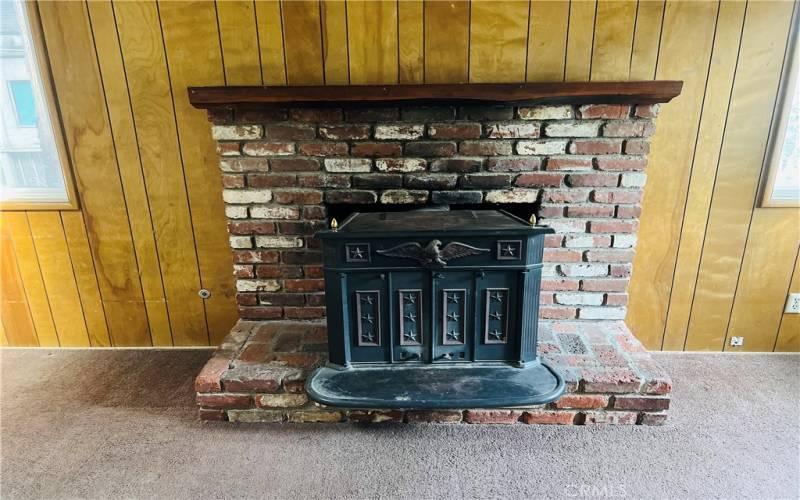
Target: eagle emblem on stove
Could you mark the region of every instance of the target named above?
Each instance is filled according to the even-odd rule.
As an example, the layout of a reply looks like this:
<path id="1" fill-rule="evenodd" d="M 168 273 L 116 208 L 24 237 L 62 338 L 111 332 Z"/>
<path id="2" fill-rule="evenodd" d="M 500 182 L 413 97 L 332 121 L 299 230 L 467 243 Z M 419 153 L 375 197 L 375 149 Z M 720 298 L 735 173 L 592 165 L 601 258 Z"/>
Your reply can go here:
<path id="1" fill-rule="evenodd" d="M 458 242 L 452 242 L 442 246 L 442 242 L 438 239 L 434 239 L 424 246 L 416 242 L 404 243 L 385 250 L 377 250 L 377 253 L 388 257 L 407 258 L 416 260 L 424 266 L 430 267 L 439 266 L 445 266 L 451 260 L 479 254 L 489 252 L 489 249 L 482 249 Z"/>

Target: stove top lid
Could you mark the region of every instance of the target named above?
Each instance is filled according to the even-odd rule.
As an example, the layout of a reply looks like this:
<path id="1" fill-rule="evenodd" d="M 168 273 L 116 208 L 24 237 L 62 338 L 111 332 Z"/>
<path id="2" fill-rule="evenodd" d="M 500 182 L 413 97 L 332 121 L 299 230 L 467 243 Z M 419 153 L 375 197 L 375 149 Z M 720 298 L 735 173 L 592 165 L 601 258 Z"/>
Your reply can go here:
<path id="1" fill-rule="evenodd" d="M 340 225 L 337 231 L 321 231 L 325 236 L 342 235 L 358 233 L 379 233 L 389 235 L 397 233 L 454 232 L 473 232 L 477 233 L 499 231 L 522 231 L 527 233 L 552 232 L 549 228 L 541 226 L 531 226 L 528 222 L 506 212 L 498 210 L 449 210 L 422 209 L 413 211 L 391 212 L 355 213 Z"/>

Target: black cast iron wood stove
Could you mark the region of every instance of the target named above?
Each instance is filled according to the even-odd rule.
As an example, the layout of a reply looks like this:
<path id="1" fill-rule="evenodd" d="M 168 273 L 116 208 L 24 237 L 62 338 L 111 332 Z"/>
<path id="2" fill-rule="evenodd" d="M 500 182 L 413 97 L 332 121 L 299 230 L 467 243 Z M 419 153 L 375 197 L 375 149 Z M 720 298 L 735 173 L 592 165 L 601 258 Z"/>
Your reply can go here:
<path id="1" fill-rule="evenodd" d="M 337 228 L 317 233 L 323 241 L 330 363 L 314 372 L 307 382 L 307 391 L 313 400 L 331 406 L 355 408 L 491 408 L 540 404 L 555 400 L 564 392 L 564 380 L 537 357 L 537 325 L 544 236 L 554 230 L 532 224 L 503 211 L 423 209 L 409 212 L 354 213 Z"/>

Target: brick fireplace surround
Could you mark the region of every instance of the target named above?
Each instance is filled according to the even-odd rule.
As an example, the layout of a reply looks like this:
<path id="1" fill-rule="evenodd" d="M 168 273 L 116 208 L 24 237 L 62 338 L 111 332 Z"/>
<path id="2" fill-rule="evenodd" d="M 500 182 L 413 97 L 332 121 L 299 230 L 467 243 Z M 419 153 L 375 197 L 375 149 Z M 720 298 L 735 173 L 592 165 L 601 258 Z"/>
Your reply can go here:
<path id="1" fill-rule="evenodd" d="M 208 110 L 218 148 L 241 318 L 195 380 L 200 416 L 204 420 L 319 422 L 358 421 L 663 425 L 670 402 L 671 381 L 623 323 L 645 178 L 644 170 L 658 105 L 600 104 L 574 105 L 411 106 L 269 107 L 226 106 Z M 326 204 L 432 204 L 484 204 L 533 203 L 541 222 L 557 231 L 547 238 L 541 300 L 539 352 L 567 379 L 567 394 L 554 403 L 537 407 L 494 410 L 398 411 L 344 410 L 322 407 L 309 401 L 302 384 L 312 369 L 325 361 L 326 331 L 320 244 L 312 235 L 327 224 Z"/>

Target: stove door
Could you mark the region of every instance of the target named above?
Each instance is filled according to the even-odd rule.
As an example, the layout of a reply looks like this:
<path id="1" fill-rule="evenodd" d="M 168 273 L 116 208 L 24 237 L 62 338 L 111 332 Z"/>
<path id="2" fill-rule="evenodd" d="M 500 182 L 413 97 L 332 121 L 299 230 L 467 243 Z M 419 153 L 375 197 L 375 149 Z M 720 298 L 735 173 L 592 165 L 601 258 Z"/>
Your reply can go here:
<path id="1" fill-rule="evenodd" d="M 430 278 L 430 272 L 417 270 L 397 271 L 390 273 L 390 304 L 392 327 L 392 361 L 396 363 L 411 363 L 430 362 L 431 323 Z"/>
<path id="2" fill-rule="evenodd" d="M 471 346 L 474 335 L 474 299 L 473 272 L 467 271 L 443 271 L 434 274 L 432 303 L 433 307 L 432 315 L 433 321 L 432 329 L 433 335 L 432 362 L 439 363 L 470 361 L 472 350 Z"/>

